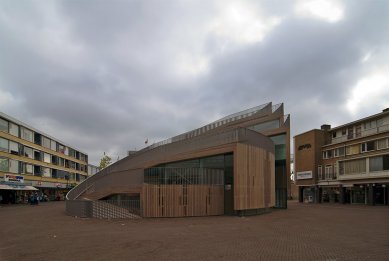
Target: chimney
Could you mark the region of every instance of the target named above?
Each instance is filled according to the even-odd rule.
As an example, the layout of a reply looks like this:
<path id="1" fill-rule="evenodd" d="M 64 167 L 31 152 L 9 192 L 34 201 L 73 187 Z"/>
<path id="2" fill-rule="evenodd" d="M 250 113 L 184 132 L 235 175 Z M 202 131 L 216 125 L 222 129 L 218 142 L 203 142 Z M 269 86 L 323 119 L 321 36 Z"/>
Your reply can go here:
<path id="1" fill-rule="evenodd" d="M 331 129 L 331 125 L 327 124 L 323 124 L 321 127 L 321 130 L 323 130 L 327 131 Z"/>

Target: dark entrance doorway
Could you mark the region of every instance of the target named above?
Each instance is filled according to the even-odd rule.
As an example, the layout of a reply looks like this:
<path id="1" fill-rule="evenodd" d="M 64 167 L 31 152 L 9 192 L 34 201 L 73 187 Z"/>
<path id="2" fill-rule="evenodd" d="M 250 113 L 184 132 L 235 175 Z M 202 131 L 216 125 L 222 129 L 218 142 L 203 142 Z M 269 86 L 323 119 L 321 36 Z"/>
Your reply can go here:
<path id="1" fill-rule="evenodd" d="M 384 205 L 385 203 L 385 188 L 380 186 L 376 186 L 374 190 L 374 196 L 373 194 L 374 200 L 374 204 L 380 205 Z"/>

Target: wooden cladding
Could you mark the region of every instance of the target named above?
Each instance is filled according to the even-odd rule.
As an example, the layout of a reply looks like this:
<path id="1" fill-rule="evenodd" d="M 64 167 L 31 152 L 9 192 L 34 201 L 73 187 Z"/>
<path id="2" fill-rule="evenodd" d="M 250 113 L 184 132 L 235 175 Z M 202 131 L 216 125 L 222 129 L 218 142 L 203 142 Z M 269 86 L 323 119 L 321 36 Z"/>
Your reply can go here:
<path id="1" fill-rule="evenodd" d="M 222 215 L 224 214 L 224 186 L 216 185 L 156 185 L 144 184 L 142 196 L 143 214 L 144 217 L 172 217 L 195 216 Z"/>
<path id="2" fill-rule="evenodd" d="M 234 210 L 241 210 L 265 208 L 274 206 L 275 199 L 274 168 L 274 155 L 261 148 L 244 144 L 237 144 L 234 162 Z"/>

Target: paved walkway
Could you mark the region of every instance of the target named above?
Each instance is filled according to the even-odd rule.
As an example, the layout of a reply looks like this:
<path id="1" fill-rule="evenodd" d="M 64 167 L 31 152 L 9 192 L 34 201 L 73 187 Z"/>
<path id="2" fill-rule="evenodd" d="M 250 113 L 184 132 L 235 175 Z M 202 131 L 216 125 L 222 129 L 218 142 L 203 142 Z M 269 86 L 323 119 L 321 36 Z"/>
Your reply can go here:
<path id="1" fill-rule="evenodd" d="M 176 218 L 129 220 L 113 220 L 83 219 L 66 216 L 64 212 L 65 206 L 64 202 L 50 202 L 34 206 L 12 206 L 0 207 L 0 260 L 209 260 L 364 260 L 389 260 L 389 207 L 354 205 L 308 205 L 290 201 L 288 210 L 278 210 L 266 215 L 247 217 L 230 217 Z"/>

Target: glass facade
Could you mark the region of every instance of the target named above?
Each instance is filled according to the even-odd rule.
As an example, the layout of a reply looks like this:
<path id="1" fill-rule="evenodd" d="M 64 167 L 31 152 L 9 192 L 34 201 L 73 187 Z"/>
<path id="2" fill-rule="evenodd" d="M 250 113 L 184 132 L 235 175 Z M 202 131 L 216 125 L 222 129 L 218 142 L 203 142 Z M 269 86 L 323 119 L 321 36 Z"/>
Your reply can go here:
<path id="1" fill-rule="evenodd" d="M 224 213 L 228 215 L 234 214 L 233 205 L 233 154 L 231 153 L 212 156 L 188 160 L 163 164 L 149 169 L 145 169 L 144 174 L 144 182 L 150 184 L 179 184 L 184 186 L 189 184 L 196 185 L 217 185 L 224 186 Z"/>
<path id="2" fill-rule="evenodd" d="M 286 162 L 287 153 L 286 152 L 286 134 L 279 135 L 270 137 L 275 144 L 275 185 L 276 197 L 275 208 L 287 208 L 287 180 L 288 176 Z"/>
<path id="3" fill-rule="evenodd" d="M 255 125 L 250 127 L 248 127 L 248 129 L 253 130 L 259 132 L 269 130 L 276 129 L 280 127 L 280 124 L 278 119 L 276 120 L 274 120 L 261 123 Z"/>
<path id="4" fill-rule="evenodd" d="M 227 183 L 232 185 L 233 163 L 233 158 L 232 154 L 226 154 L 222 155 L 219 155 L 182 161 L 163 164 L 144 170 L 144 182 L 151 184 L 206 184 L 223 185 Z"/>

